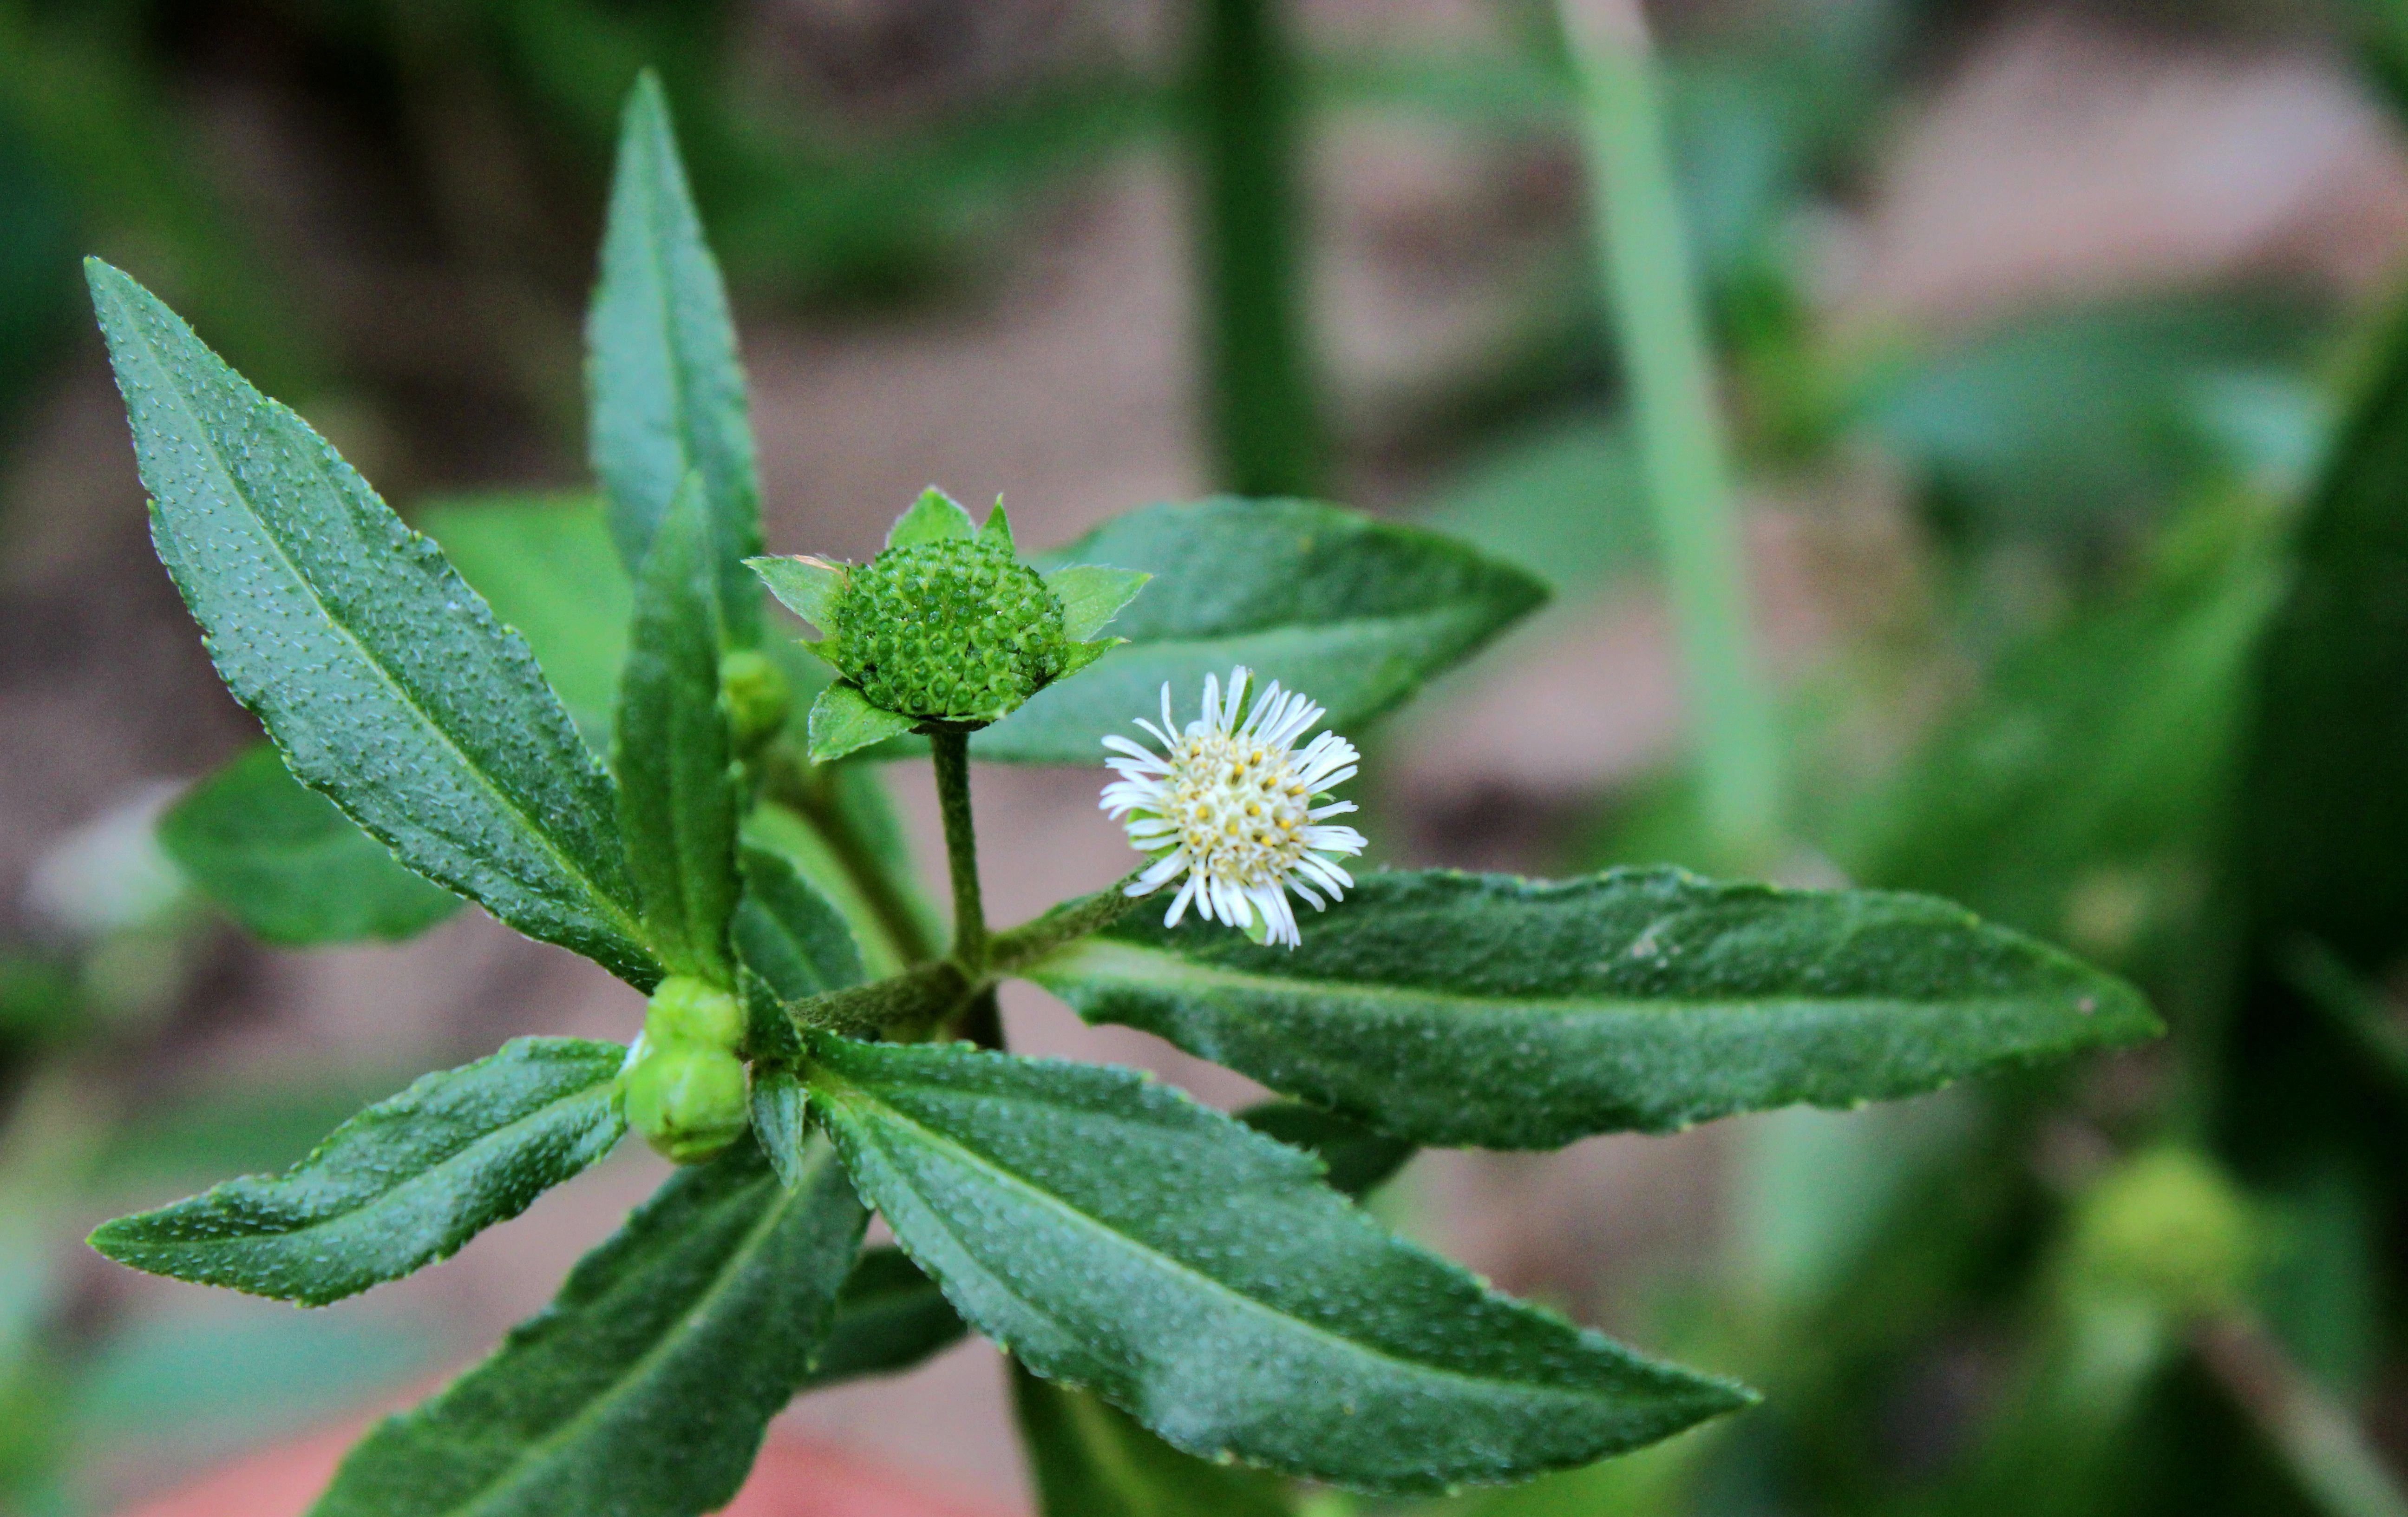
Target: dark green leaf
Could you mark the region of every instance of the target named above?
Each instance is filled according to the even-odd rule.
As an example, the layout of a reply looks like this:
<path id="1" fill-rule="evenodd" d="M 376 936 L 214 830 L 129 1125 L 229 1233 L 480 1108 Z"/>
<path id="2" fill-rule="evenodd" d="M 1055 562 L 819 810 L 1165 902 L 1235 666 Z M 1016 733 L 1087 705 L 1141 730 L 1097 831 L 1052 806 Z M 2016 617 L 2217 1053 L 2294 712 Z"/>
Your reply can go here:
<path id="1" fill-rule="evenodd" d="M 1356 1117 L 1396 1135 L 1439 1146 L 1544 1148 L 1611 1131 L 1667 1132 L 1713 1118 L 1804 1102 L 1839 1107 L 1924 1091 L 1998 1065 L 2137 1041 L 2160 1030 L 2136 991 L 2061 953 L 1928 897 L 1713 884 L 1675 870 L 1624 870 L 1557 885 L 1443 872 L 1370 874 L 1349 899 L 1308 923 L 1300 949 L 1256 948 L 1240 934 L 1193 920 L 1172 931 L 1146 911 L 1025 971 L 1091 1019 L 1137 1025 L 1285 1092 Z"/>
<path id="2" fill-rule="evenodd" d="M 1100 760 L 1102 737 L 1158 710 L 1160 686 L 1168 681 L 1175 701 L 1191 708 L 1209 672 L 1223 677 L 1238 663 L 1307 693 L 1328 709 L 1331 727 L 1353 727 L 1405 700 L 1423 682 L 1465 657 L 1547 597 L 1542 584 L 1442 536 L 1305 501 L 1219 499 L 1194 504 L 1154 506 L 1123 516 L 1046 558 L 1047 565 L 1096 564 L 1149 572 L 1156 577 L 1111 623 L 1111 632 L 1130 641 L 1085 673 L 1042 689 L 1020 710 L 972 738 L 973 756 L 995 761 L 1094 764 Z"/>
<path id="3" fill-rule="evenodd" d="M 938 1287 L 898 1249 L 884 1245 L 864 1250 L 838 1298 L 835 1319 L 824 1348 L 806 1385 L 814 1388 L 867 1376 L 896 1373 L 914 1366 L 960 1339 L 968 1330 Z"/>
<path id="4" fill-rule="evenodd" d="M 792 1002 L 862 982 L 867 977 L 853 934 L 841 911 L 782 854 L 749 845 L 742 851 L 744 894 L 735 919 L 734 935 L 740 957 L 783 1001 Z"/>
<path id="5" fill-rule="evenodd" d="M 648 72 L 639 78 L 625 108 L 601 258 L 601 276 L 587 324 L 592 460 L 609 494 L 610 528 L 632 575 L 638 570 L 688 473 L 703 477 L 710 562 L 720 592 L 722 630 L 738 645 L 750 645 L 758 637 L 758 596 L 743 558 L 760 554 L 759 489 L 744 384 L 724 285 L 695 214 L 659 80 Z"/>
<path id="6" fill-rule="evenodd" d="M 159 821 L 160 844 L 196 887 L 262 940 L 290 946 L 408 938 L 452 914 L 460 900 L 401 865 L 387 847 L 364 833 L 329 801 L 295 781 L 271 745 L 260 744 L 189 790 Z"/>
<path id="7" fill-rule="evenodd" d="M 810 1135 L 807 1123 L 808 1096 L 799 1077 L 789 1068 L 757 1060 L 751 1068 L 750 1108 L 754 1136 L 783 1186 L 798 1191 L 809 1179 Z"/>
<path id="8" fill-rule="evenodd" d="M 783 1189 L 754 1145 L 743 1142 L 711 1163 L 681 1170 L 615 1236 L 579 1263 L 551 1308 L 514 1330 L 495 1355 L 421 1407 L 382 1423 L 349 1457 L 310 1517 L 682 1517 L 718 1510 L 738 1493 L 770 1421 L 807 1376 L 867 1218 L 825 1144 L 814 1144 L 804 1188 Z"/>
<path id="9" fill-rule="evenodd" d="M 643 987 L 658 975 L 637 921 L 617 831 L 614 789 L 519 638 L 506 631 L 429 542 L 406 528 L 351 468 L 291 411 L 264 397 L 220 361 L 162 303 L 117 270 L 93 261 L 87 271 L 131 420 L 159 554 L 203 628 L 214 661 L 235 697 L 260 715 L 298 778 L 327 795 L 415 871 L 480 903 L 520 932 L 583 953 Z"/>
<path id="10" fill-rule="evenodd" d="M 1287 1517 L 1291 1510 L 1278 1478 L 1241 1466 L 1212 1464 L 1173 1449 L 1127 1416 L 1091 1393 L 1042 1380 L 1014 1361 L 1010 1377 L 1018 1424 L 1045 1517 Z"/>
<path id="11" fill-rule="evenodd" d="M 497 618 L 522 634 L 580 728 L 605 747 L 633 610 L 633 584 L 617 558 L 597 497 L 580 494 L 553 497 L 497 496 L 450 499 L 422 507 L 413 519 L 437 541 L 464 579 L 485 598 Z"/>
<path id="12" fill-rule="evenodd" d="M 1209 1459 L 1228 1456 L 1368 1489 L 1407 1491 L 1513 1478 L 1641 1445 L 1747 1401 L 1740 1389 L 1647 1360 L 1544 1312 L 1490 1293 L 1469 1274 L 1386 1233 L 1321 1181 L 1315 1162 L 1129 1070 L 1010 1058 L 959 1045 L 868 1045 L 824 1035 L 813 1042 L 812 1105 L 863 1192 L 966 1319 L 1042 1375 L 1098 1392 L 1177 1448 Z"/>
<path id="13" fill-rule="evenodd" d="M 692 476 L 657 532 L 638 576 L 636 610 L 614 727 L 613 765 L 618 776 L 621 828 L 647 925 L 668 968 L 726 984 L 730 979 L 727 936 L 738 892 L 735 854 L 739 814 L 728 727 L 720 698 L 721 637 L 713 595 L 715 578 L 698 476 Z"/>
<path id="14" fill-rule="evenodd" d="M 280 1176 L 240 1177 L 164 1208 L 106 1222 L 92 1235 L 93 1246 L 110 1258 L 150 1272 L 313 1306 L 338 1300 L 449 1256 L 480 1229 L 519 1214 L 541 1192 L 579 1173 L 610 1149 L 624 1130 L 613 1087 L 627 1050 L 615 1043 L 526 1037 L 473 1064 L 428 1076 L 341 1125 L 304 1161 Z"/>
<path id="15" fill-rule="evenodd" d="M 1274 1101 L 1255 1105 L 1234 1114 L 1240 1121 L 1281 1142 L 1313 1154 L 1326 1166 L 1326 1182 L 1337 1191 L 1358 1200 L 1392 1177 L 1414 1155 L 1414 1146 L 1317 1107 L 1295 1102 Z"/>
<path id="16" fill-rule="evenodd" d="M 854 764 L 832 766 L 820 772 L 831 782 L 826 812 L 815 818 L 776 802 L 759 803 L 747 818 L 743 837 L 747 845 L 759 845 L 785 859 L 841 911 L 860 950 L 867 979 L 896 975 L 924 956 L 927 946 L 943 942 L 943 929 L 912 885 L 908 857 L 885 825 L 893 819 L 875 767 Z"/>

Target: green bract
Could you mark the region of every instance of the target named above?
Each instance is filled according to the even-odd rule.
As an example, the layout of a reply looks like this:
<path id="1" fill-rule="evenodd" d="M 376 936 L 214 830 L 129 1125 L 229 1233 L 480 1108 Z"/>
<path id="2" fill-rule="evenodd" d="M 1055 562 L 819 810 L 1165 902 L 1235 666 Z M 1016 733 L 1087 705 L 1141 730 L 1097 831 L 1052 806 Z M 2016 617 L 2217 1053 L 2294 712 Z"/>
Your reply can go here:
<path id="1" fill-rule="evenodd" d="M 320 1517 L 697 1517 L 735 1496 L 769 1419 L 800 1389 L 908 1366 L 974 1327 L 1012 1354 L 1016 1403 L 1048 1517 L 1293 1512 L 1292 1475 L 1382 1493 L 1515 1480 L 1631 1450 L 1750 1403 L 1743 1388 L 1640 1353 L 1489 1285 L 1384 1228 L 1356 1202 L 1427 1143 L 1531 1149 L 1803 1102 L 1844 1106 L 2151 1034 L 2155 1018 L 2120 981 L 1928 896 L 1720 885 L 1660 869 L 1550 884 L 1441 872 L 1370 874 L 1277 950 L 1118 884 L 991 933 L 971 825 L 971 758 L 1097 763 L 1102 739 L 1241 663 L 1262 687 L 1164 741 L 1247 768 L 1319 720 L 1354 725 L 1402 701 L 1545 599 L 1536 580 L 1458 542 L 1313 501 L 1219 499 L 1135 511 L 1037 567 L 1021 561 L 1000 508 L 983 525 L 931 490 L 867 565 L 759 556 L 758 488 L 734 329 L 676 157 L 661 91 L 648 79 L 630 102 L 589 340 L 597 499 L 458 503 L 430 518 L 459 561 L 408 527 L 296 414 L 254 391 L 149 292 L 96 262 L 90 275 L 165 561 L 226 681 L 271 737 L 177 807 L 165 838 L 198 885 L 265 936 L 294 944 L 409 934 L 466 896 L 522 932 L 591 957 L 652 997 L 630 1044 L 525 1038 L 367 1108 L 296 1166 L 102 1226 L 93 1245 L 132 1266 L 311 1305 L 333 1301 L 433 1263 L 602 1157 L 630 1125 L 682 1168 L 483 1365 L 366 1438 L 315 1510 Z M 1005 1053 L 994 992 L 1012 974 L 1052 988 L 1089 1017 L 1143 1026 L 1295 1098 L 1229 1119 L 1134 1072 Z M 2172 1292 L 2130 1266 L 2160 1238 L 2222 1239 L 2213 1199 L 2164 1170 L 2104 1190 L 2076 1274 Z M 938 777 L 953 904 L 950 937 L 924 903 L 874 764 L 924 740 Z M 824 634 L 832 676 L 758 636 L 759 595 L 744 566 Z M 1099 636 L 1154 574 L 1164 582 L 1122 622 L 1132 646 L 1092 679 L 1065 683 L 1121 640 Z M 1255 816 L 1233 790 L 1227 827 L 1302 825 L 1279 804 Z M 860 1249 L 867 1206 L 881 1211 L 902 1250 Z M 805 734 L 788 693 L 817 690 Z"/>

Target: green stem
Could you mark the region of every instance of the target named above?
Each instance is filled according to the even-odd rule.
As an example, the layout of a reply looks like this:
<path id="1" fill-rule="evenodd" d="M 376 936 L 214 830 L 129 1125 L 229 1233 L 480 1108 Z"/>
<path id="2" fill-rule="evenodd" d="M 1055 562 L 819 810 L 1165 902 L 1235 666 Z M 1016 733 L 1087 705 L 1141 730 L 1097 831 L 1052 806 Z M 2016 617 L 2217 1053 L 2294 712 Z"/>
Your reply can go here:
<path id="1" fill-rule="evenodd" d="M 979 878 L 967 754 L 968 733 L 959 730 L 939 730 L 929 736 L 945 837 L 953 903 L 953 934 L 951 960 L 970 980 L 982 981 L 988 963 L 987 930 Z"/>
<path id="2" fill-rule="evenodd" d="M 1682 225 L 1657 84 L 1637 13 L 1602 0 L 1563 0 L 1563 13 L 1582 98 L 1581 119 L 1600 274 L 1627 371 L 1650 499 L 1697 731 L 1703 810 L 1716 849 L 1732 866 L 1766 863 L 1781 845 L 1786 800 L 1777 726 L 1770 699 L 1753 656 L 1747 585 L 1704 318 Z"/>
<path id="3" fill-rule="evenodd" d="M 1327 450 L 1306 333 L 1303 194 L 1299 182 L 1301 92 L 1279 0 L 1204 0 L 1197 19 L 1192 129 L 1197 160 L 1197 217 L 1209 436 L 1218 484 L 1247 496 L 1317 496 L 1325 491 Z"/>
<path id="4" fill-rule="evenodd" d="M 788 1016 L 803 1030 L 833 1032 L 854 1036 L 928 1027 L 957 1011 L 967 1000 L 985 988 L 949 960 L 922 965 L 904 974 L 790 1003 Z"/>
<path id="5" fill-rule="evenodd" d="M 1103 930 L 1132 911 L 1144 897 L 1132 897 L 1126 890 L 1139 875 L 1134 873 L 1102 890 L 1059 903 L 1041 916 L 998 935 L 993 943 L 989 964 L 998 972 L 1009 973 L 1033 962 L 1056 948 Z"/>

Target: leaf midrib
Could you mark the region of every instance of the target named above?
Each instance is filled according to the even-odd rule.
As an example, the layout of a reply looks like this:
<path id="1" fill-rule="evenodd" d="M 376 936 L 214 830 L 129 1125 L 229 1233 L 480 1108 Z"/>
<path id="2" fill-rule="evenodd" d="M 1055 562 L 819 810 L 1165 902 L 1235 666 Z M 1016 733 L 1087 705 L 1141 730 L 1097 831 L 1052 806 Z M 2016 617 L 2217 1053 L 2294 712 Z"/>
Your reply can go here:
<path id="1" fill-rule="evenodd" d="M 308 576 L 300 570 L 281 536 L 253 503 L 226 464 L 213 429 L 203 424 L 182 384 L 176 380 L 122 292 L 110 290 L 110 297 L 129 329 L 137 336 L 146 360 L 199 439 L 211 468 L 273 548 L 278 558 L 328 627 L 354 648 L 366 667 L 372 669 L 406 709 L 417 716 L 424 730 L 434 735 L 488 794 L 499 801 L 503 811 L 520 820 L 525 834 L 571 878 L 583 885 L 633 947 L 649 954 L 652 947 L 632 917 L 580 865 L 573 861 L 508 791 L 499 787 L 418 701 L 326 603 Z M 334 493 L 341 494 L 324 473 L 320 460 L 310 459 L 308 466 Z M 365 829 L 374 832 L 363 819 L 353 817 Z M 273 407 L 278 403 L 263 397 L 262 403 Z M 552 900 L 548 891 L 536 892 Z"/>
<path id="2" fill-rule="evenodd" d="M 587 1431 L 594 1423 L 635 1391 L 665 1357 L 680 1347 L 689 1326 L 711 1312 L 770 1235 L 783 1222 L 790 1209 L 818 1193 L 809 1186 L 790 1192 L 769 1177 L 753 1182 L 767 1185 L 775 1194 L 762 1215 L 714 1274 L 710 1284 L 603 1394 L 589 1400 L 575 1415 L 533 1443 L 481 1491 L 434 1517 L 471 1517 L 489 1509 L 523 1481 L 534 1477 L 562 1444 Z M 833 1151 L 823 1148 L 818 1161 L 822 1166 L 834 1161 Z"/>
<path id="3" fill-rule="evenodd" d="M 827 1080 L 853 1092 L 933 1146 L 955 1154 L 968 1166 L 991 1174 L 1000 1184 L 1031 1197 L 1042 1208 L 1054 1210 L 1145 1259 L 1162 1262 L 1168 1273 L 1188 1277 L 1254 1314 L 1332 1343 L 1354 1356 L 1394 1365 L 1420 1376 L 1466 1383 L 1492 1390 L 1501 1387 L 1535 1396 L 1559 1396 L 1568 1400 L 1614 1402 L 1621 1399 L 1611 1392 L 1502 1380 L 1405 1358 L 1390 1351 L 1346 1336 L 1257 1300 L 1190 1264 L 1119 1230 L 945 1134 L 936 1131 L 824 1064 L 813 1071 L 814 1084 Z M 923 1202 L 966 1254 L 975 1257 L 938 1209 Z M 1028 1308 L 1054 1321 L 1054 1314 L 1015 1289 L 1012 1293 Z M 1048 1104 L 1029 1098 L 1019 1098 L 1044 1108 Z"/>

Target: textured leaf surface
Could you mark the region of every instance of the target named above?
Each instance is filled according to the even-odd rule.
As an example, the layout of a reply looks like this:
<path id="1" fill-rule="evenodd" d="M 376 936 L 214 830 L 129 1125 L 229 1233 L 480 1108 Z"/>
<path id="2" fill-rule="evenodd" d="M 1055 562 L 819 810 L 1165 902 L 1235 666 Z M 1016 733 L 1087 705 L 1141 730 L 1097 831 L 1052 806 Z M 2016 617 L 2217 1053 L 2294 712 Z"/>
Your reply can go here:
<path id="1" fill-rule="evenodd" d="M 712 1163 L 681 1171 L 612 1237 L 579 1264 L 550 1308 L 514 1330 L 495 1355 L 419 1408 L 383 1422 L 348 1458 L 311 1517 L 687 1517 L 719 1509 L 737 1494 L 771 1419 L 804 1379 L 827 1329 L 833 1301 L 855 1253 L 866 1216 L 824 1143 L 814 1148 L 810 1183 L 795 1192 L 781 1187 L 754 1146 L 744 1142 Z"/>
<path id="2" fill-rule="evenodd" d="M 736 854 L 738 804 L 727 725 L 720 699 L 721 636 L 713 592 L 715 578 L 698 476 L 693 476 L 658 531 L 638 577 L 636 611 L 614 729 L 613 763 L 619 781 L 621 828 L 647 927 L 671 970 L 730 984 L 727 934 L 738 894 Z"/>
<path id="3" fill-rule="evenodd" d="M 1240 934 L 1193 922 L 1170 931 L 1146 911 L 1025 971 L 1091 1019 L 1137 1025 L 1285 1092 L 1352 1115 L 1395 1135 L 1434 1145 L 1541 1149 L 1611 1130 L 1668 1131 L 1721 1116 L 1800 1103 L 1842 1106 L 1924 1091 L 1995 1066 L 2140 1040 L 2160 1029 L 2137 991 L 2068 956 L 1930 898 L 1879 892 L 1815 892 L 1709 883 L 1676 870 L 1625 870 L 1557 885 L 1443 872 L 1370 874 L 1344 903 L 1308 921 L 1300 949 L 1256 948 Z"/>
<path id="4" fill-rule="evenodd" d="M 406 527 L 336 453 L 290 410 L 264 397 L 208 350 L 168 309 L 122 273 L 95 261 L 88 266 L 94 300 L 128 410 L 159 554 L 203 629 L 218 670 L 236 697 L 260 715 L 298 778 L 327 795 L 418 873 L 475 900 L 519 931 L 580 952 L 645 988 L 659 973 L 643 942 L 621 858 L 612 786 L 528 653 L 426 540 Z"/>
<path id="5" fill-rule="evenodd" d="M 744 558 L 761 553 L 756 463 L 736 339 L 723 283 L 692 202 L 663 92 L 648 72 L 638 79 L 625 108 L 602 250 L 600 281 L 587 324 L 592 459 L 609 498 L 609 527 L 631 573 L 638 570 L 688 473 L 701 475 L 724 630 L 736 643 L 748 645 L 758 638 L 758 598 Z"/>
<path id="6" fill-rule="evenodd" d="M 595 735 L 596 748 L 605 748 L 633 611 L 633 583 L 616 556 L 600 501 L 589 493 L 552 497 L 498 496 L 453 498 L 423 506 L 412 517 L 438 544 L 464 579 L 486 600 L 497 618 L 523 637 L 582 732 Z"/>
<path id="7" fill-rule="evenodd" d="M 1304 692 L 1329 709 L 1328 724 L 1343 730 L 1395 705 L 1545 600 L 1546 588 L 1532 577 L 1442 536 L 1312 502 L 1218 499 L 1193 504 L 1154 506 L 1125 515 L 1046 558 L 1049 564 L 1103 565 L 1152 573 L 1154 579 L 1111 623 L 1111 631 L 1130 641 L 1090 671 L 1040 691 L 1017 712 L 972 738 L 973 755 L 996 762 L 1099 763 L 1101 737 L 1159 709 L 1159 687 L 1168 680 L 1182 720 L 1193 713 L 1204 675 L 1241 663 Z"/>
<path id="8" fill-rule="evenodd" d="M 1580 1463 L 1654 1440 L 1744 1402 L 1737 1388 L 1648 1361 L 1549 1314 L 1490 1293 L 1469 1274 L 1386 1233 L 1321 1182 L 1314 1161 L 1130 1071 L 985 1054 L 966 1045 L 871 1045 L 822 1036 L 810 1077 L 816 1118 L 836 1139 L 857 1185 L 965 1318 L 1042 1375 L 1098 1392 L 1177 1448 L 1208 1458 L 1226 1455 L 1371 1490 L 1426 1490 Z"/>
<path id="9" fill-rule="evenodd" d="M 787 857 L 764 847 L 747 845 L 741 856 L 744 893 L 736 917 L 735 940 L 743 961 L 783 1001 L 791 1002 L 863 982 L 866 976 L 860 951 L 843 914 Z"/>
<path id="10" fill-rule="evenodd" d="M 280 945 L 306 946 L 412 936 L 453 913 L 460 899 L 400 865 L 387 847 L 361 831 L 334 803 L 297 782 L 270 744 L 254 746 L 190 790 L 160 819 L 161 845 L 198 889 L 259 938 Z"/>
<path id="11" fill-rule="evenodd" d="M 1277 1477 L 1240 1466 L 1212 1464 L 1175 1450 L 1093 1393 L 1043 1380 L 1015 1362 L 1010 1370 L 1017 1422 L 1045 1517 L 1287 1517 L 1291 1510 Z"/>
<path id="12" fill-rule="evenodd" d="M 815 701 L 809 716 L 809 753 L 813 762 L 830 763 L 871 745 L 911 731 L 912 720 L 872 705 L 857 686 L 842 682 L 829 685 Z"/>
<path id="13" fill-rule="evenodd" d="M 93 1235 L 93 1246 L 112 1259 L 147 1271 L 309 1305 L 323 1305 L 403 1276 L 451 1254 L 482 1228 L 518 1214 L 545 1190 L 575 1175 L 611 1149 L 624 1129 L 612 1089 L 626 1050 L 615 1043 L 526 1037 L 471 1065 L 430 1075 L 347 1121 L 304 1161 L 280 1176 L 240 1177 L 164 1208 L 104 1223 Z"/>
<path id="14" fill-rule="evenodd" d="M 1142 571 L 1076 563 L 1044 575 L 1045 585 L 1065 604 L 1065 638 L 1076 643 L 1093 638 L 1116 617 L 1153 577 Z"/>
<path id="15" fill-rule="evenodd" d="M 1325 1180 L 1332 1189 L 1358 1200 L 1393 1177 L 1415 1152 L 1414 1145 L 1370 1129 L 1330 1112 L 1297 1102 L 1266 1102 L 1235 1113 L 1239 1120 L 1266 1135 L 1314 1155 L 1326 1167 Z"/>
<path id="16" fill-rule="evenodd" d="M 836 600 L 845 583 L 845 571 L 826 560 L 807 556 L 754 556 L 745 562 L 781 603 L 825 634 L 832 631 Z"/>
<path id="17" fill-rule="evenodd" d="M 806 1386 L 812 1388 L 872 1375 L 896 1373 L 912 1367 L 963 1337 L 968 1329 L 939 1289 L 901 1250 L 889 1245 L 864 1250 L 844 1284 L 824 1351 Z"/>

